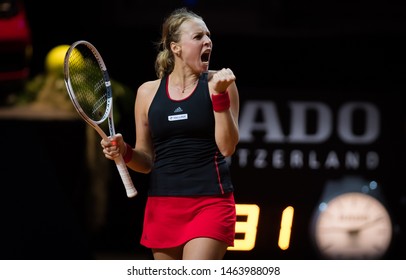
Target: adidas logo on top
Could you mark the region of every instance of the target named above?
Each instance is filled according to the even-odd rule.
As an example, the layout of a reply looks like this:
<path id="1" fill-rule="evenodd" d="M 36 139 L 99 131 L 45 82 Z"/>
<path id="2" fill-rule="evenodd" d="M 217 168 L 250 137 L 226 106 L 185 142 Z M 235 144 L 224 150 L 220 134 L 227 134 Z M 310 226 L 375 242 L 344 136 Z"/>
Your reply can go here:
<path id="1" fill-rule="evenodd" d="M 181 107 L 177 107 L 174 111 L 174 113 L 178 113 L 183 112 L 183 111 Z"/>

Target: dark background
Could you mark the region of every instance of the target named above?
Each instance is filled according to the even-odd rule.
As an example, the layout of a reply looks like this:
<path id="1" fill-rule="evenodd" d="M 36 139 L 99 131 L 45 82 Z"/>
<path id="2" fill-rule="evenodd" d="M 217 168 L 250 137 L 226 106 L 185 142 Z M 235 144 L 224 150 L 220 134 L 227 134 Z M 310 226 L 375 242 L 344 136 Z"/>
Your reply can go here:
<path id="1" fill-rule="evenodd" d="M 406 5 L 401 1 L 315 1 L 283 0 L 229 1 L 85 1 L 73 0 L 43 4 L 38 1 L 25 1 L 28 19 L 32 30 L 33 56 L 31 63 L 31 77 L 43 73 L 45 56 L 53 47 L 83 39 L 92 42 L 103 56 L 111 77 L 129 86 L 134 92 L 141 83 L 155 78 L 153 65 L 156 53 L 153 43 L 159 40 L 162 20 L 174 8 L 187 6 L 203 17 L 212 34 L 214 50 L 210 64 L 211 70 L 229 66 L 236 74 L 242 105 L 246 99 L 271 100 L 281 105 L 291 100 L 321 100 L 335 108 L 344 102 L 354 100 L 370 101 L 378 105 L 384 117 L 381 140 L 373 147 L 385 158 L 380 169 L 374 172 L 362 170 L 349 173 L 382 180 L 386 186 L 385 194 L 392 209 L 396 225 L 396 242 L 386 259 L 406 259 L 404 240 L 406 199 L 404 178 L 405 166 L 405 104 L 401 97 L 405 90 L 405 73 Z M 24 129 L 24 135 L 14 144 L 24 150 L 17 169 L 9 167 L 2 171 L 22 183 L 6 183 L 25 187 L 6 191 L 4 196 L 14 213 L 7 218 L 6 242 L 2 258 L 31 259 L 150 258 L 150 252 L 138 245 L 141 228 L 147 176 L 132 173 L 136 185 L 141 191 L 135 200 L 127 200 L 115 167 L 111 165 L 111 175 L 104 223 L 96 229 L 88 227 L 93 200 L 86 199 L 87 177 L 82 145 L 72 146 L 72 132 L 78 132 L 75 137 L 76 143 L 83 143 L 83 122 L 37 122 L 28 120 L 12 122 L 8 121 L 3 125 L 16 135 Z M 314 172 L 310 170 L 270 170 L 240 169 L 232 167 L 235 179 L 237 203 L 256 203 L 262 208 L 257 247 L 250 252 L 230 252 L 227 258 L 296 259 L 310 259 L 317 258 L 308 238 L 308 225 L 311 213 L 326 180 L 348 174 L 343 170 L 332 172 Z M 282 252 L 276 245 L 279 211 L 292 203 L 298 205 L 293 228 L 291 249 Z M 134 139 L 133 116 L 129 115 L 116 130 L 125 133 L 130 142 Z M 350 149 L 332 141 L 336 149 Z M 282 145 L 278 148 L 295 149 L 294 145 Z M 51 145 L 43 145 L 43 135 Z M 15 156 L 12 149 L 5 158 Z M 54 179 L 45 181 L 43 176 Z"/>
<path id="2" fill-rule="evenodd" d="M 144 81 L 154 77 L 153 62 L 156 53 L 153 43 L 159 40 L 161 24 L 164 17 L 176 7 L 188 6 L 203 17 L 212 33 L 214 46 L 211 68 L 228 67 L 235 69 L 240 85 L 258 85 L 292 87 L 335 87 L 398 88 L 403 86 L 404 47 L 405 25 L 405 5 L 400 1 L 285 1 L 280 0 L 235 1 L 84 1 L 73 0 L 63 3 L 54 2 L 46 5 L 33 1 L 26 1 L 29 19 L 32 27 L 35 55 L 32 64 L 34 74 L 42 69 L 44 57 L 49 50 L 59 44 L 69 44 L 80 39 L 85 39 L 94 43 L 103 54 L 108 65 L 110 74 L 135 89 Z"/>

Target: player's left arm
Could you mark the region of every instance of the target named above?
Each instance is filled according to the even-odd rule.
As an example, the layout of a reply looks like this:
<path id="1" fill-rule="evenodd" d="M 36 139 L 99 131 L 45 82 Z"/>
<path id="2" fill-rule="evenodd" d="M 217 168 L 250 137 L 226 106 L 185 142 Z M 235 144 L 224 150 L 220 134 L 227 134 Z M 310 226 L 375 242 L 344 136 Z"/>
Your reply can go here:
<path id="1" fill-rule="evenodd" d="M 236 79 L 234 73 L 228 68 L 216 72 L 211 78 L 209 82 L 210 91 L 212 95 L 220 94 L 226 94 L 227 91 L 230 101 L 230 108 L 217 112 L 219 111 L 214 110 L 215 122 L 215 137 L 216 143 L 221 153 L 225 156 L 231 156 L 234 152 L 238 143 L 239 139 L 238 121 L 239 115 L 239 92 L 235 81 Z"/>

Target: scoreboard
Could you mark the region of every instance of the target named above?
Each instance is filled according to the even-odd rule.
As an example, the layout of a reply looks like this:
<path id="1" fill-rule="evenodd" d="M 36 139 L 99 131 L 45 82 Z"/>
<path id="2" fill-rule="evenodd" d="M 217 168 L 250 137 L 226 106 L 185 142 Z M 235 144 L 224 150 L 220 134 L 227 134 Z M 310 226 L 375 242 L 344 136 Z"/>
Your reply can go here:
<path id="1" fill-rule="evenodd" d="M 234 247 L 230 247 L 227 256 L 232 259 L 314 259 L 325 258 L 315 240 L 315 232 L 312 225 L 320 205 L 329 205 L 322 196 L 330 184 L 330 199 L 343 193 L 358 192 L 371 196 L 379 189 L 378 199 L 390 215 L 390 228 L 386 234 L 390 236 L 390 244 L 380 249 L 382 254 L 364 254 L 360 251 L 349 256 L 338 253 L 333 258 L 365 258 L 404 259 L 406 250 L 401 238 L 405 229 L 405 184 L 403 176 L 405 165 L 403 161 L 405 154 L 405 122 L 404 107 L 398 95 L 382 92 L 310 91 L 306 91 L 240 88 L 240 142 L 234 155 L 229 159 L 234 183 L 237 212 L 236 242 Z M 384 221 L 368 216 L 370 204 L 352 201 L 347 211 L 343 209 L 326 219 L 331 220 L 335 218 L 336 227 L 348 227 L 343 236 L 352 235 L 350 243 L 326 244 L 339 251 L 365 241 L 367 235 L 374 235 L 372 227 L 361 231 L 356 224 L 372 223 L 372 219 L 377 219 L 378 228 Z M 351 211 L 357 208 L 365 209 L 365 215 Z M 381 229 L 376 229 L 376 239 L 383 234 Z M 352 178 L 354 183 L 348 183 L 348 178 Z"/>

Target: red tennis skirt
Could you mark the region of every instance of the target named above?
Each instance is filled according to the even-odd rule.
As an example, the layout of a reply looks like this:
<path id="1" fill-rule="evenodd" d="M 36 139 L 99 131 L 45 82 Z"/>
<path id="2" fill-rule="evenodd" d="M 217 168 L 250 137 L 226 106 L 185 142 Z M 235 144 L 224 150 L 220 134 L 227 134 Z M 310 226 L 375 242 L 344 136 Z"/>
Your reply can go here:
<path id="1" fill-rule="evenodd" d="M 140 243 L 147 248 L 170 248 L 182 245 L 192 239 L 200 237 L 207 237 L 216 239 L 224 242 L 230 246 L 234 245 L 236 217 L 236 211 L 233 193 L 227 193 L 227 194 L 215 196 L 178 197 L 156 196 L 148 197 L 144 217 L 143 231 Z"/>

